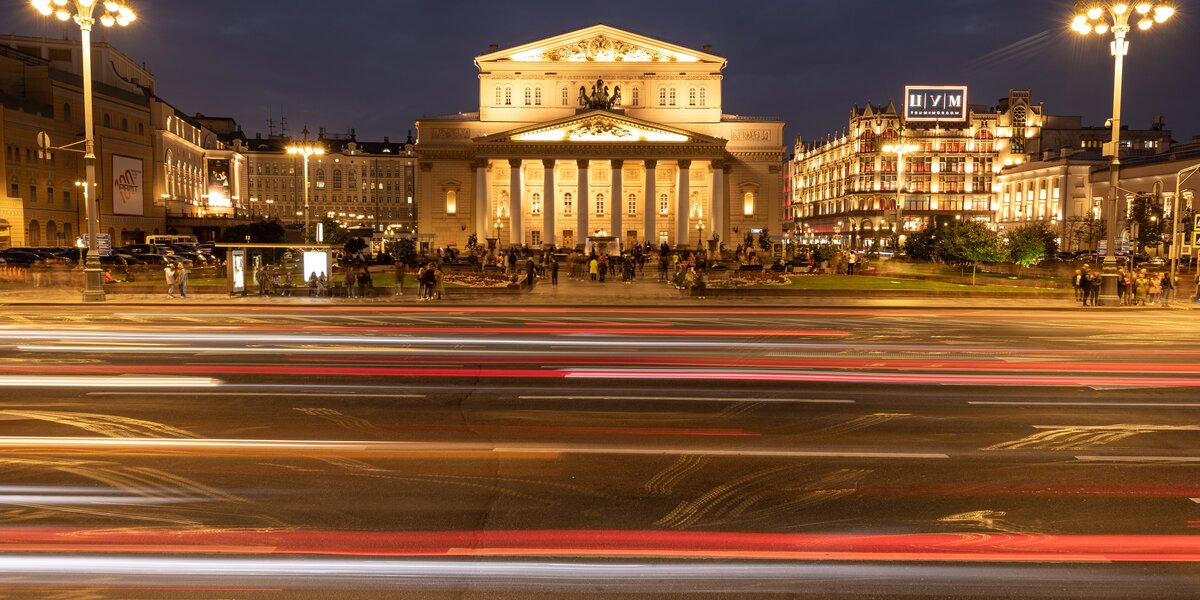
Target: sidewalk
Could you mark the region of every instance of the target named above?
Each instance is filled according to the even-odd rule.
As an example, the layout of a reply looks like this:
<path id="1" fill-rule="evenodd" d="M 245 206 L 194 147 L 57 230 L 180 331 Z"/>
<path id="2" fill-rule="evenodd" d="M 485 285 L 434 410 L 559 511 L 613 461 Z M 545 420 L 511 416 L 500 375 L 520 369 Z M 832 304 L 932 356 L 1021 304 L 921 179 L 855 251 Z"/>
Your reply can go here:
<path id="1" fill-rule="evenodd" d="M 552 286 L 547 279 L 540 280 L 531 291 L 491 290 L 449 288 L 445 299 L 438 301 L 418 301 L 415 287 L 406 287 L 402 296 L 384 294 L 365 298 L 248 295 L 243 297 L 216 293 L 193 293 L 186 299 L 170 299 L 164 294 L 110 293 L 105 303 L 83 303 L 79 291 L 63 288 L 45 288 L 29 290 L 0 290 L 0 305 L 79 305 L 84 306 L 133 305 L 288 306 L 376 306 L 571 307 L 605 308 L 639 306 L 740 306 L 830 308 L 927 308 L 1019 310 L 1024 309 L 1049 309 L 1138 312 L 1168 310 L 1161 307 L 1084 307 L 1070 299 L 1029 297 L 1024 295 L 963 297 L 947 293 L 867 292 L 781 290 L 774 294 L 769 290 L 731 290 L 710 288 L 706 298 L 702 301 L 651 276 L 627 284 L 611 280 L 603 284 L 560 276 L 560 285 Z M 1197 310 L 1200 304 L 1177 300 L 1170 310 Z"/>

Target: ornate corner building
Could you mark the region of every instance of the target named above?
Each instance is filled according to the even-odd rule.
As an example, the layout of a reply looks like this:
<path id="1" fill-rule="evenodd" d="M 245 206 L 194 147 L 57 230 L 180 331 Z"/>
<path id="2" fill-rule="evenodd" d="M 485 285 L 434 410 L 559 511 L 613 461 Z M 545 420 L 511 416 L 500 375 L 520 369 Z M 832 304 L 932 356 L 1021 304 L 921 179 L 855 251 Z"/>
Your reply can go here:
<path id="1" fill-rule="evenodd" d="M 426 118 L 417 121 L 419 228 L 424 238 L 439 246 L 464 247 L 469 236 L 497 240 L 500 245 L 578 247 L 592 241 L 615 242 L 618 247 L 640 242 L 698 247 L 778 224 L 784 200 L 781 175 L 783 122 L 779 119 L 733 116 L 722 111 L 722 73 L 727 61 L 710 53 L 693 50 L 602 25 L 479 56 L 479 111 Z"/>

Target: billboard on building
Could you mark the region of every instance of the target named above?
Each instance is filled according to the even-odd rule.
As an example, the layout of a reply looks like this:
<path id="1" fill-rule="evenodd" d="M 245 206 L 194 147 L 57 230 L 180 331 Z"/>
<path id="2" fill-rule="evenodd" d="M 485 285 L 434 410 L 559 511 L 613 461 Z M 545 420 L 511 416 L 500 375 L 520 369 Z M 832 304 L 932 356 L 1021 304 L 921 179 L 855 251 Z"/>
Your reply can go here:
<path id="1" fill-rule="evenodd" d="M 967 121 L 967 86 L 910 86 L 905 86 L 905 120 L 913 122 Z"/>
<path id="2" fill-rule="evenodd" d="M 113 214 L 120 215 L 144 216 L 143 159 L 113 154 L 111 158 Z"/>
<path id="3" fill-rule="evenodd" d="M 208 206 L 225 207 L 231 206 L 230 183 L 230 161 L 226 159 L 207 159 L 207 182 Z"/>

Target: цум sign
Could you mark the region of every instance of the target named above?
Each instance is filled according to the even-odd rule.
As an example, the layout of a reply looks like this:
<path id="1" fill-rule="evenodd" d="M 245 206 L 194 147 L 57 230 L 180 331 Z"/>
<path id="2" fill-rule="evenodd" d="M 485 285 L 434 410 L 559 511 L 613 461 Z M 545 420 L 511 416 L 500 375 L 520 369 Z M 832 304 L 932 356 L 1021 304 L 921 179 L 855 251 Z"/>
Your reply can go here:
<path id="1" fill-rule="evenodd" d="M 967 86 L 905 86 L 905 120 L 913 122 L 962 121 L 967 121 Z"/>

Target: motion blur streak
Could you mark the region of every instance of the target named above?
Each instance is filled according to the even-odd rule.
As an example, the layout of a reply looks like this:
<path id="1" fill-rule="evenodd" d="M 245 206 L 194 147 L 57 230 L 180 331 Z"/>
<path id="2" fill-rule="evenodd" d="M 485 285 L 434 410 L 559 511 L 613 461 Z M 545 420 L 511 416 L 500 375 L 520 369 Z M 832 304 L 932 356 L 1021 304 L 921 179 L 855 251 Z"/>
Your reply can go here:
<path id="1" fill-rule="evenodd" d="M 0 375 L 0 387 L 9 387 L 98 388 L 189 388 L 216 387 L 221 385 L 221 381 L 209 378 L 181 377 L 132 377 L 126 376 L 104 377 L 62 377 L 14 376 Z M 113 372 L 111 366 L 100 369 L 86 372 Z M 8 370 L 31 370 L 31 368 L 15 366 Z"/>
<path id="2" fill-rule="evenodd" d="M 608 556 L 679 557 L 700 556 L 729 559 L 768 560 L 1025 562 L 1034 561 L 1115 562 L 1200 562 L 1200 549 L 1194 535 L 1061 535 L 950 533 L 880 534 L 802 534 L 611 530 L 554 530 L 399 532 L 289 530 L 266 531 L 248 530 L 191 531 L 187 530 L 80 530 L 6 528 L 0 547 L 9 552 L 139 552 L 344 555 L 349 556 Z"/>

